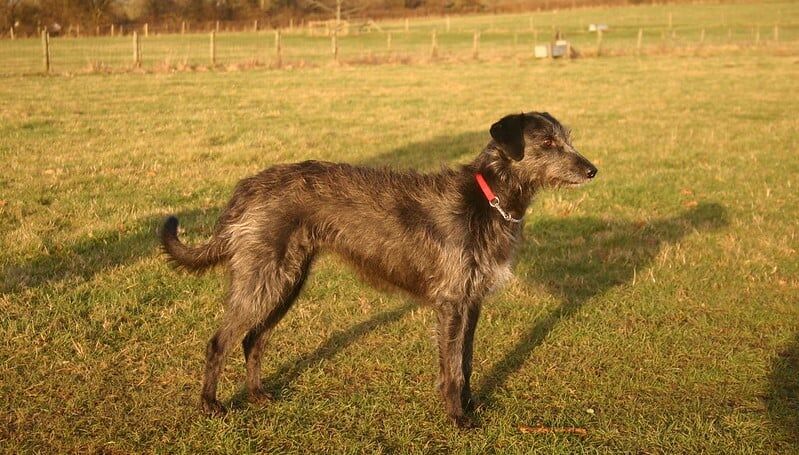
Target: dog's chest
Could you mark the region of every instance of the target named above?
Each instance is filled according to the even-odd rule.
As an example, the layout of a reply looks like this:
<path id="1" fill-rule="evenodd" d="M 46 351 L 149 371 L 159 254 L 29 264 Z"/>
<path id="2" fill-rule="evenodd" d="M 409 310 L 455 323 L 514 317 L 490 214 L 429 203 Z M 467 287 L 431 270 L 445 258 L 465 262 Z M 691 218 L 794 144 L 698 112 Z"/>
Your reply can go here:
<path id="1" fill-rule="evenodd" d="M 510 260 L 494 265 L 492 273 L 492 281 L 489 292 L 495 292 L 500 290 L 506 286 L 513 276 L 513 273 Z"/>
<path id="2" fill-rule="evenodd" d="M 499 291 L 506 286 L 513 276 L 513 273 L 510 258 L 503 258 L 500 260 L 491 259 L 483 257 L 478 259 L 474 268 L 471 273 L 472 289 L 476 294 L 485 296 Z"/>

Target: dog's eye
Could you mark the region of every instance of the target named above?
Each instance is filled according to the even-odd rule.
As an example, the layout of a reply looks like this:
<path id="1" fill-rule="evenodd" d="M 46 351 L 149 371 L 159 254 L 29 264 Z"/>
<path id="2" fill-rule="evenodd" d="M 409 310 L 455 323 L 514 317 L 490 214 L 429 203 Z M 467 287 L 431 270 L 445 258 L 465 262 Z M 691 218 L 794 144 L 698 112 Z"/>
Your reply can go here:
<path id="1" fill-rule="evenodd" d="M 549 138 L 548 138 L 544 140 L 542 144 L 544 148 L 550 148 L 554 147 L 555 144 L 553 139 Z"/>

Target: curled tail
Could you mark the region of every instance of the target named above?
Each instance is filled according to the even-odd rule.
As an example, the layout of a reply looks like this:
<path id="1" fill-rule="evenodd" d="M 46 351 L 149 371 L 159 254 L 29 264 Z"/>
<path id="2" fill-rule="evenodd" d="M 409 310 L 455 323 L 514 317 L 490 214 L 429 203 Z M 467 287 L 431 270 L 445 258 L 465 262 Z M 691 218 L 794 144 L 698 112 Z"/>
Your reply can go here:
<path id="1" fill-rule="evenodd" d="M 226 259 L 224 244 L 218 237 L 214 237 L 210 242 L 200 246 L 188 246 L 181 242 L 178 237 L 178 219 L 171 215 L 165 222 L 160 233 L 160 238 L 164 252 L 168 255 L 170 260 L 180 267 L 192 272 L 200 272 Z"/>

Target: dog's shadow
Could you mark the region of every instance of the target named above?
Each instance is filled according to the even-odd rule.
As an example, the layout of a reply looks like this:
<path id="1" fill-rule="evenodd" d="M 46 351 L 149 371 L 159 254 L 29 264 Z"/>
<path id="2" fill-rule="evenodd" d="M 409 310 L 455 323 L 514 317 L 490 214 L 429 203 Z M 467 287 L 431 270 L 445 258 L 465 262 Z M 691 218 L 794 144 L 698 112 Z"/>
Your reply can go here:
<path id="1" fill-rule="evenodd" d="M 665 245 L 673 244 L 690 233 L 719 228 L 727 224 L 725 208 L 717 204 L 701 204 L 677 216 L 644 223 L 633 221 L 610 221 L 594 217 L 542 218 L 526 228 L 528 235 L 521 250 L 519 267 L 537 284 L 542 284 L 562 302 L 557 308 L 526 330 L 515 346 L 486 372 L 475 393 L 480 408 L 492 407 L 494 394 L 544 340 L 559 320 L 573 316 L 589 298 L 603 294 L 615 286 L 630 282 L 637 273 L 642 273 Z M 377 315 L 348 329 L 335 334 L 316 350 L 279 365 L 274 373 L 264 380 L 264 388 L 278 399 L 291 389 L 291 384 L 308 368 L 320 361 L 330 359 L 372 331 L 398 321 L 416 305 L 409 303 Z M 246 393 L 241 389 L 231 400 L 232 407 L 243 407 Z"/>
<path id="2" fill-rule="evenodd" d="M 769 376 L 770 389 L 764 398 L 769 418 L 781 428 L 785 436 L 794 447 L 799 447 L 799 333 L 797 333 L 789 345 L 779 352 L 772 365 L 772 370 Z"/>
<path id="3" fill-rule="evenodd" d="M 559 321 L 574 316 L 589 299 L 604 294 L 612 288 L 630 282 L 640 275 L 666 245 L 674 244 L 689 233 L 717 229 L 728 224 L 725 208 L 715 203 L 703 203 L 677 216 L 645 222 L 603 219 L 591 217 L 574 217 L 551 219 L 539 219 L 525 229 L 528 234 L 520 253 L 518 267 L 532 284 L 542 286 L 561 302 L 556 308 L 525 330 L 514 347 L 510 350 L 485 373 L 476 390 L 475 396 L 480 407 L 492 407 L 495 393 L 547 337 Z"/>
<path id="4" fill-rule="evenodd" d="M 368 158 L 358 163 L 367 166 L 387 166 L 397 169 L 414 169 L 424 171 L 435 171 L 443 164 L 451 165 L 473 158 L 476 150 L 481 150 L 488 142 L 490 138 L 487 132 L 475 131 L 462 133 L 456 135 L 438 136 L 423 142 L 412 143 Z"/>
<path id="5" fill-rule="evenodd" d="M 166 216 L 154 215 L 137 219 L 116 229 L 105 230 L 66 244 L 52 243 L 46 246 L 47 251 L 30 259 L 9 263 L 0 273 L 0 293 L 15 293 L 32 288 L 36 288 L 66 280 L 89 281 L 97 274 L 114 267 L 132 263 L 152 254 L 157 248 L 158 240 L 156 235 Z M 185 210 L 177 213 L 182 225 L 186 226 L 193 232 L 203 233 L 210 232 L 219 212 L 218 208 Z"/>

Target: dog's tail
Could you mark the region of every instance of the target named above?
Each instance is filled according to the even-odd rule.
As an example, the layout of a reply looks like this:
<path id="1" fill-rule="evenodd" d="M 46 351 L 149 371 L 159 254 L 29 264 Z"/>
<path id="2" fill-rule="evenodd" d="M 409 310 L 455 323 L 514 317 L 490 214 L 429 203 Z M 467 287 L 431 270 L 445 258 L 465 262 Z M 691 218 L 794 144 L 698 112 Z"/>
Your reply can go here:
<path id="1" fill-rule="evenodd" d="M 226 258 L 224 242 L 216 235 L 210 242 L 203 245 L 192 247 L 181 242 L 178 237 L 178 219 L 174 216 L 170 216 L 165 222 L 160 232 L 160 238 L 163 250 L 174 264 L 191 272 L 200 272 L 217 264 Z"/>

